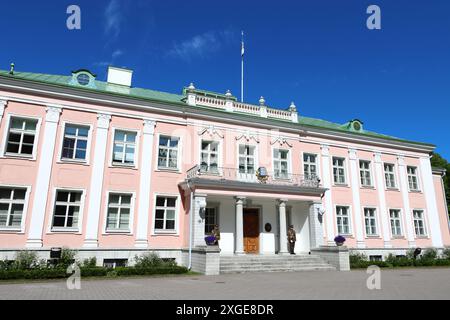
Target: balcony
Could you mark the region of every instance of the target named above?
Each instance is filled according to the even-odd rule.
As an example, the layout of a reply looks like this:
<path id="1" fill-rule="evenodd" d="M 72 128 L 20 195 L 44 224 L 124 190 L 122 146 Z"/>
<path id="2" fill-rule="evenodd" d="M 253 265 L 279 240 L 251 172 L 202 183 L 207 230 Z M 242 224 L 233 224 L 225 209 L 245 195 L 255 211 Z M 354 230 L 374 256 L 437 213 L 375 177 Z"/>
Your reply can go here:
<path id="1" fill-rule="evenodd" d="M 202 166 L 198 165 L 187 171 L 187 181 L 190 183 L 202 183 L 209 186 L 239 186 L 247 190 L 256 189 L 275 190 L 308 191 L 321 192 L 325 190 L 321 188 L 320 179 L 316 176 L 311 176 L 301 175 L 264 172 L 264 169 L 253 172 L 248 172 L 235 168 L 226 168 L 214 166 Z"/>

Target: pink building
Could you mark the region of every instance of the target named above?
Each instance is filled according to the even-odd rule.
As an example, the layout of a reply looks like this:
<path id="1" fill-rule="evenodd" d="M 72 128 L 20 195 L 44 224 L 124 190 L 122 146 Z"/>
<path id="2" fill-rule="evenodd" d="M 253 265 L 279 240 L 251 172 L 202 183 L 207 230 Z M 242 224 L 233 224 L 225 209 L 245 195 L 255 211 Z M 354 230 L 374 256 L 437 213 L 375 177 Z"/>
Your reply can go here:
<path id="1" fill-rule="evenodd" d="M 36 250 L 45 258 L 52 247 L 67 247 L 78 250 L 79 258 L 96 256 L 99 264 L 132 263 L 133 256 L 149 250 L 209 274 L 219 273 L 221 262 L 241 254 L 267 256 L 288 254 L 287 227 L 292 224 L 297 234 L 296 254 L 312 253 L 336 266 L 333 255 L 339 258 L 345 250 L 336 248 L 334 236 L 343 235 L 350 250 L 361 251 L 377 260 L 389 254 L 404 255 L 409 248 L 443 248 L 450 245 L 449 221 L 442 180 L 443 172 L 430 166 L 430 153 L 436 148 L 430 144 L 408 141 L 367 131 L 359 119 L 340 124 L 303 117 L 293 103 L 286 111 L 267 107 L 262 97 L 258 105 L 241 103 L 229 92 L 222 94 L 198 90 L 192 84 L 179 95 L 131 87 L 132 71 L 110 67 L 107 82 L 97 81 L 95 75 L 86 70 L 78 70 L 67 76 L 0 71 L 0 258 L 11 259 L 18 250 Z M 205 237 L 217 223 L 221 229 L 220 252 L 213 247 L 205 248 Z"/>

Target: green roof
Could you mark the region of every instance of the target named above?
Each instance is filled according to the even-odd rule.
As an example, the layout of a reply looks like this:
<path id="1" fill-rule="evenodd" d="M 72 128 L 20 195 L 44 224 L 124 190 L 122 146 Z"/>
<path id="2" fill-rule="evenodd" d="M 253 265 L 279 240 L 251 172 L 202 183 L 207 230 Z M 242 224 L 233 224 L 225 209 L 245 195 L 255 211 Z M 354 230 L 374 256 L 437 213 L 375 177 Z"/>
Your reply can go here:
<path id="1" fill-rule="evenodd" d="M 110 84 L 106 82 L 96 80 L 93 87 L 76 86 L 71 84 L 72 76 L 53 75 L 45 74 L 22 72 L 15 72 L 12 76 L 9 71 L 0 70 L 0 77 L 4 77 L 29 81 L 71 88 L 78 90 L 98 92 L 151 101 L 161 102 L 170 104 L 185 105 L 186 98 L 185 94 L 186 88 L 183 89 L 183 94 L 181 95 L 146 89 L 140 88 L 130 88 L 122 86 Z M 333 131 L 388 140 L 416 144 L 431 147 L 436 147 L 432 144 L 410 141 L 365 130 L 357 131 L 352 130 L 348 123 L 344 124 L 339 124 L 319 119 L 299 116 L 299 124 L 305 127 L 309 127 L 332 130 Z M 206 95 L 220 97 L 225 97 L 225 95 L 204 90 L 200 90 L 196 89 L 196 91 L 201 92 Z M 226 114 L 228 112 L 218 109 L 214 109 L 207 107 L 200 107 L 210 110 L 212 110 Z M 285 122 L 287 120 L 271 119 L 272 122 L 281 121 Z M 252 117 L 254 116 L 238 113 L 243 116 Z"/>

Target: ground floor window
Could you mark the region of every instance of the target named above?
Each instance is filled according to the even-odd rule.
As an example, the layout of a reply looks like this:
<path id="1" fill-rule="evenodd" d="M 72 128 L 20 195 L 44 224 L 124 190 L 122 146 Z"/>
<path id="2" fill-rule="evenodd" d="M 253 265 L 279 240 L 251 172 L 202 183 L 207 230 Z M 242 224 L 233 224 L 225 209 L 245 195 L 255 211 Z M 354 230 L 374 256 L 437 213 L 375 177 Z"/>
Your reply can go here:
<path id="1" fill-rule="evenodd" d="M 106 268 L 114 269 L 118 267 L 126 267 L 128 263 L 128 259 L 104 259 L 103 262 L 103 266 Z"/>
<path id="2" fill-rule="evenodd" d="M 130 227 L 131 202 L 132 198 L 132 194 L 110 194 L 109 197 L 108 206 L 107 227 L 107 231 L 129 231 Z"/>
<path id="3" fill-rule="evenodd" d="M 422 210 L 413 210 L 414 223 L 415 231 L 416 236 L 421 237 L 426 236 L 426 231 L 424 215 L 424 211 Z"/>
<path id="4" fill-rule="evenodd" d="M 58 229 L 73 229 L 78 228 L 78 221 L 81 208 L 82 191 L 72 191 L 58 190 L 56 193 L 56 199 L 52 227 Z"/>
<path id="5" fill-rule="evenodd" d="M 170 231 L 174 232 L 176 228 L 176 209 L 177 197 L 170 197 L 158 196 L 156 199 L 155 225 L 155 231 Z"/>
<path id="6" fill-rule="evenodd" d="M 365 218 L 366 234 L 368 236 L 373 236 L 377 235 L 377 231 L 376 214 L 376 210 L 372 208 L 365 208 L 364 211 Z"/>
<path id="7" fill-rule="evenodd" d="M 215 208 L 206 208 L 205 213 L 205 234 L 207 235 L 211 234 L 212 230 L 213 230 L 215 225 L 218 224 L 218 220 L 217 209 Z"/>
<path id="8" fill-rule="evenodd" d="M 346 235 L 350 234 L 351 230 L 350 229 L 350 222 L 349 207 L 339 206 L 336 209 L 337 224 L 338 232 L 341 235 Z"/>
<path id="9" fill-rule="evenodd" d="M 0 228 L 20 228 L 22 223 L 22 217 L 25 203 L 26 189 L 12 188 L 0 188 Z"/>
<path id="10" fill-rule="evenodd" d="M 397 237 L 402 236 L 401 221 L 400 210 L 397 210 L 393 209 L 395 210 L 390 210 L 390 214 L 391 228 L 392 236 Z"/>

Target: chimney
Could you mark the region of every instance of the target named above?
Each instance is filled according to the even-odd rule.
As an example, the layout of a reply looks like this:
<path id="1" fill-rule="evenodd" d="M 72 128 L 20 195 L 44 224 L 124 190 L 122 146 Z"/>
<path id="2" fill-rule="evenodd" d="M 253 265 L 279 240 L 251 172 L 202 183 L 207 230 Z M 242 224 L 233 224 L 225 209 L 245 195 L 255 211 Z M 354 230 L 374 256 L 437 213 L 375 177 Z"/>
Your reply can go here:
<path id="1" fill-rule="evenodd" d="M 107 82 L 110 84 L 120 85 L 122 86 L 131 87 L 133 71 L 124 68 L 120 68 L 109 66 L 108 69 L 108 75 Z"/>

